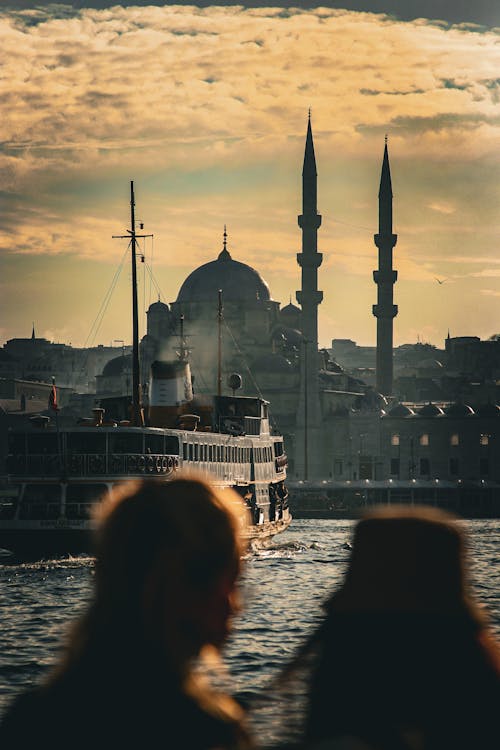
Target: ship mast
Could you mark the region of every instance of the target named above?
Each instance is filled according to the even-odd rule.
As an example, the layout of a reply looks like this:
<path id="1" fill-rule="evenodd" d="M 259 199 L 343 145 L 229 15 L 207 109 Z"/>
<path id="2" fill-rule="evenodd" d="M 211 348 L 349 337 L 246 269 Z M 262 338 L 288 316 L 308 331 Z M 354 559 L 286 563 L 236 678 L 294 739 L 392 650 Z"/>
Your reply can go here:
<path id="1" fill-rule="evenodd" d="M 144 426 L 144 417 L 142 403 L 140 377 L 139 346 L 138 320 L 137 277 L 136 258 L 137 238 L 153 237 L 153 234 L 145 235 L 137 235 L 135 228 L 135 207 L 134 184 L 131 180 L 130 185 L 131 229 L 127 230 L 128 234 L 120 236 L 113 236 L 113 238 L 130 238 L 131 248 L 132 278 L 132 333 L 133 341 L 132 364 L 132 424 L 135 426 Z"/>

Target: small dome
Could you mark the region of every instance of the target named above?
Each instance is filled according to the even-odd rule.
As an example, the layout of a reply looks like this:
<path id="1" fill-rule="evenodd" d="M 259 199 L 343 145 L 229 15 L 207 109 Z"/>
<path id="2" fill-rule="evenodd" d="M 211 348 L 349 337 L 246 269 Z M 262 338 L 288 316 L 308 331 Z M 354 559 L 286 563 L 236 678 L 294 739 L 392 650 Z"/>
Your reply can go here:
<path id="1" fill-rule="evenodd" d="M 271 300 L 269 288 L 258 272 L 246 264 L 233 260 L 229 252 L 224 248 L 216 259 L 197 268 L 188 276 L 182 285 L 177 297 L 177 303 L 206 302 L 216 304 L 218 297 L 218 291 L 222 290 L 223 300 L 248 301 L 261 301 L 265 302 Z"/>
<path id="2" fill-rule="evenodd" d="M 431 417 L 443 415 L 444 413 L 443 409 L 434 404 L 430 402 L 425 405 L 417 411 L 417 415 L 425 417 Z"/>
<path id="3" fill-rule="evenodd" d="M 132 365 L 132 355 L 128 354 L 124 356 L 119 356 L 107 362 L 102 371 L 102 375 L 107 377 L 120 375 L 126 371 L 131 371 Z"/>
<path id="4" fill-rule="evenodd" d="M 294 368 L 290 361 L 280 354 L 276 353 L 272 353 L 268 354 L 265 354 L 257 358 L 253 363 L 251 369 L 260 371 L 269 372 L 291 373 Z"/>
<path id="5" fill-rule="evenodd" d="M 355 410 L 365 411 L 380 412 L 386 409 L 387 405 L 387 400 L 385 396 L 372 388 L 368 388 L 364 395 L 357 397 L 354 404 Z"/>
<path id="6" fill-rule="evenodd" d="M 401 403 L 399 403 L 391 409 L 387 414 L 391 417 L 402 417 L 411 416 L 415 414 L 414 410 L 407 406 Z"/>
<path id="7" fill-rule="evenodd" d="M 500 406 L 493 403 L 489 402 L 482 405 L 476 410 L 476 415 L 483 417 L 496 417 L 500 416 Z"/>
<path id="8" fill-rule="evenodd" d="M 438 360 L 430 358 L 426 358 L 416 365 L 420 369 L 443 369 L 443 364 Z"/>
<path id="9" fill-rule="evenodd" d="M 466 404 L 457 402 L 452 404 L 445 409 L 446 416 L 457 417 L 464 417 L 469 416 L 474 414 L 472 407 Z"/>
<path id="10" fill-rule="evenodd" d="M 279 325 L 272 330 L 272 338 L 274 341 L 281 342 L 290 346 L 295 346 L 296 348 L 300 348 L 303 342 L 303 334 L 297 329 Z"/>
<path id="11" fill-rule="evenodd" d="M 301 314 L 301 308 L 295 305 L 291 302 L 280 310 L 280 314 L 284 316 L 291 316 L 295 317 Z"/>
<path id="12" fill-rule="evenodd" d="M 169 305 L 159 300 L 156 302 L 151 304 L 147 310 L 147 314 L 151 313 L 152 312 L 157 314 L 162 312 L 167 313 L 169 312 Z"/>

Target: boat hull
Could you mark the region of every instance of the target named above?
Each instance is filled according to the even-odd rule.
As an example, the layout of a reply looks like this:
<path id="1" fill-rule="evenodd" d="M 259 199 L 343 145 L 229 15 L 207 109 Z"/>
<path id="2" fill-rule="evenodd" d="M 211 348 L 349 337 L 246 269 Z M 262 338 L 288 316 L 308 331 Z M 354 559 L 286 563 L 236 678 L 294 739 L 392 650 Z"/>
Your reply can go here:
<path id="1" fill-rule="evenodd" d="M 50 524 L 45 521 L 10 524 L 10 528 L 0 528 L 0 550 L 2 550 L 2 562 L 50 559 L 56 557 L 82 555 L 93 556 L 94 552 L 93 539 L 93 530 L 90 524 L 83 522 L 79 525 L 72 525 L 60 521 L 56 521 Z M 292 517 L 288 510 L 281 519 L 274 521 L 266 521 L 261 524 L 247 527 L 244 536 L 251 550 L 255 550 L 264 547 L 270 543 L 276 534 L 283 533 L 291 523 Z"/>

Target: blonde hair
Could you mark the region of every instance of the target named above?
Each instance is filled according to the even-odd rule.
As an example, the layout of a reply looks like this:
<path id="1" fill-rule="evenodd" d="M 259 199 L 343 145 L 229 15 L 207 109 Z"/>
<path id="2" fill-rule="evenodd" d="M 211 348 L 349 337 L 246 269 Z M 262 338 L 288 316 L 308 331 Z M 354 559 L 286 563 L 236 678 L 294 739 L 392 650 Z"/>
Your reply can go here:
<path id="1" fill-rule="evenodd" d="M 233 490 L 216 488 L 201 474 L 184 472 L 168 482 L 151 479 L 125 482 L 117 486 L 95 510 L 97 529 L 94 541 L 95 563 L 95 594 L 87 612 L 74 629 L 68 655 L 69 662 L 77 660 L 89 649 L 101 648 L 106 640 L 113 649 L 117 640 L 132 640 L 146 649 L 154 648 L 159 657 L 182 679 L 189 669 L 188 662 L 203 647 L 202 638 L 186 615 L 191 603 L 199 601 L 223 578 L 234 584 L 241 570 L 241 559 L 246 547 L 243 531 L 248 520 L 245 506 L 239 495 Z"/>

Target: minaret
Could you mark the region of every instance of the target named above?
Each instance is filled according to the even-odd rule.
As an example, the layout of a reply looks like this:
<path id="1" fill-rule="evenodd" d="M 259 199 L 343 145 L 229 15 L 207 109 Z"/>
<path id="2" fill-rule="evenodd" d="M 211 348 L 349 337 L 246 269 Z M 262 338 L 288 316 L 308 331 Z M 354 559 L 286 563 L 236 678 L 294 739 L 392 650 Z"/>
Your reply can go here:
<path id="1" fill-rule="evenodd" d="M 297 255 L 297 261 L 302 270 L 301 275 L 301 290 L 296 293 L 296 298 L 302 309 L 302 329 L 304 340 L 301 361 L 301 386 L 297 417 L 296 456 L 296 472 L 300 478 L 309 479 L 317 475 L 320 461 L 319 450 L 320 411 L 318 377 L 318 306 L 322 301 L 323 293 L 317 289 L 318 269 L 322 262 L 322 254 L 317 252 L 317 231 L 321 224 L 321 216 L 317 212 L 317 174 L 310 115 L 309 114 L 302 177 L 302 213 L 298 218 L 298 224 L 302 231 L 302 252 Z"/>
<path id="2" fill-rule="evenodd" d="M 398 306 L 393 304 L 393 286 L 397 279 L 397 271 L 393 270 L 392 263 L 392 252 L 397 240 L 397 235 L 392 233 L 392 190 L 387 141 L 386 136 L 379 192 L 379 232 L 374 237 L 374 241 L 378 249 L 378 270 L 373 272 L 373 277 L 377 287 L 377 304 L 373 306 L 373 314 L 377 319 L 376 379 L 376 387 L 379 392 L 386 396 L 392 395 L 393 389 L 393 320 L 398 311 Z"/>

